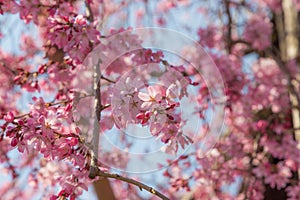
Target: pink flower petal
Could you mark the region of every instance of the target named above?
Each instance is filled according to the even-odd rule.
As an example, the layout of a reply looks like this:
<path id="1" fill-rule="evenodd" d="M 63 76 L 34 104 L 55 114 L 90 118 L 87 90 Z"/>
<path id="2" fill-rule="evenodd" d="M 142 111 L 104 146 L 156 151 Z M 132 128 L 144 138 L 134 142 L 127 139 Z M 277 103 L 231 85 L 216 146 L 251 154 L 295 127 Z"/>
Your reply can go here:
<path id="1" fill-rule="evenodd" d="M 142 101 L 150 101 L 151 99 L 149 95 L 145 93 L 141 92 L 140 93 L 139 91 L 138 96 Z"/>

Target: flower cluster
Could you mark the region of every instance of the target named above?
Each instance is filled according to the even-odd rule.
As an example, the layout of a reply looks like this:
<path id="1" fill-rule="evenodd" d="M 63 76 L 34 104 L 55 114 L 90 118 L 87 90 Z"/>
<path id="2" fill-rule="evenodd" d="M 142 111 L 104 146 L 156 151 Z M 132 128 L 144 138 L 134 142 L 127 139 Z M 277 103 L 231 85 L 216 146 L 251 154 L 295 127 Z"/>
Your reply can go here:
<path id="1" fill-rule="evenodd" d="M 59 176 L 54 176 L 57 178 L 55 182 L 59 180 L 60 185 L 63 189 L 66 196 L 72 195 L 76 196 L 80 194 L 81 188 L 87 189 L 87 182 L 83 179 L 88 179 L 87 177 L 89 161 L 88 160 L 89 150 L 81 140 L 79 128 L 73 124 L 69 114 L 73 105 L 69 104 L 66 107 L 52 106 L 51 103 L 45 103 L 42 98 L 33 98 L 35 104 L 32 104 L 30 113 L 21 117 L 17 117 L 11 112 L 9 112 L 3 117 L 6 122 L 2 128 L 4 129 L 6 137 L 11 139 L 10 145 L 13 147 L 17 147 L 18 151 L 28 155 L 32 151 L 41 153 L 45 159 L 45 165 L 55 161 L 67 160 L 72 164 L 68 166 L 77 171 L 64 170 L 68 173 L 65 179 Z M 52 169 L 53 173 L 59 173 L 59 171 L 63 169 L 60 166 L 58 170 Z M 47 176 L 44 172 L 42 175 Z M 78 168 L 73 168 L 75 166 Z"/>
<path id="2" fill-rule="evenodd" d="M 185 122 L 181 119 L 180 106 L 180 100 L 187 95 L 187 88 L 190 83 L 178 70 L 177 67 L 167 67 L 163 73 L 155 72 L 159 76 L 160 84 L 150 85 L 145 77 L 143 79 L 143 74 L 138 74 L 141 77 L 137 78 L 137 74 L 132 73 L 126 74 L 126 76 L 118 81 L 114 87 L 112 99 L 112 111 L 114 120 L 117 127 L 124 129 L 131 123 L 149 127 L 150 133 L 154 136 L 161 138 L 161 141 L 170 145 L 164 150 L 170 153 L 176 153 L 178 148 L 178 142 L 182 148 L 193 141 L 183 133 L 182 128 Z M 152 64 L 150 70 L 157 70 L 157 64 Z"/>
<path id="3" fill-rule="evenodd" d="M 270 38 L 271 38 L 272 26 L 268 18 L 264 17 L 265 16 L 252 15 L 250 19 L 247 22 L 244 33 L 244 38 L 246 41 L 251 43 L 253 47 L 259 50 L 261 50 L 265 49 L 271 45 L 271 41 Z"/>
<path id="4" fill-rule="evenodd" d="M 57 45 L 58 48 L 63 50 L 64 52 L 68 53 L 71 58 L 78 62 L 82 62 L 86 56 L 91 50 L 93 45 L 97 44 L 99 41 L 99 33 L 96 29 L 93 24 L 89 24 L 87 18 L 82 15 L 78 15 L 74 17 L 53 17 L 49 19 L 48 24 L 48 32 L 47 36 L 51 44 Z"/>

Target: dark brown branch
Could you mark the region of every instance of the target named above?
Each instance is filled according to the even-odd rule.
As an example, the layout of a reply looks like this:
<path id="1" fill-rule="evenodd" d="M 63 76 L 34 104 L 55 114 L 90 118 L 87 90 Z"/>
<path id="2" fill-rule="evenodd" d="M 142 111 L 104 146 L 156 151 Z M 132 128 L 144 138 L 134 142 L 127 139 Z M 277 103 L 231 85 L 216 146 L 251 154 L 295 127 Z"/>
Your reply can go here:
<path id="1" fill-rule="evenodd" d="M 228 43 L 227 41 L 228 46 L 227 46 L 229 54 L 231 52 L 232 44 L 232 17 L 230 11 L 230 0 L 224 0 L 225 7 L 225 11 L 228 19 L 227 27 L 228 27 L 227 39 Z"/>
<path id="2" fill-rule="evenodd" d="M 101 75 L 101 79 L 106 80 L 108 82 L 112 83 L 116 83 L 116 82 L 103 76 L 104 75 Z"/>
<path id="3" fill-rule="evenodd" d="M 105 110 L 105 109 L 110 107 L 110 104 L 105 104 L 107 105 L 102 106 L 104 105 L 101 105 L 101 110 L 100 108 L 101 111 Z"/>
<path id="4" fill-rule="evenodd" d="M 115 179 L 120 180 L 126 182 L 130 184 L 132 184 L 138 187 L 142 190 L 143 189 L 160 198 L 164 200 L 168 200 L 170 199 L 158 191 L 153 188 L 142 183 L 133 179 L 128 178 L 120 175 L 118 174 L 113 174 L 108 172 L 104 172 L 100 170 L 97 167 L 97 171 L 96 176 L 102 177 Z"/>

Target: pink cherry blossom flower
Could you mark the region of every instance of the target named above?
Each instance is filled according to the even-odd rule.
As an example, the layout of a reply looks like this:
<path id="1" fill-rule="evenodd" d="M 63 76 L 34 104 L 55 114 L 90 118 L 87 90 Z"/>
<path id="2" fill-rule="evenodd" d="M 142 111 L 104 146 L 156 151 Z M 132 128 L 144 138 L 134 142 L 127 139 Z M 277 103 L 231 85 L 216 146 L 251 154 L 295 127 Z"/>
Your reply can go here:
<path id="1" fill-rule="evenodd" d="M 148 86 L 147 89 L 148 93 L 139 92 L 138 95 L 139 98 L 143 101 L 144 101 L 141 106 L 142 109 L 149 109 L 149 108 L 158 104 L 162 98 L 162 96 L 161 91 L 162 91 L 160 86 Z"/>
<path id="2" fill-rule="evenodd" d="M 133 79 L 135 78 L 129 76 L 124 79 L 122 79 L 118 81 L 113 89 L 113 95 L 111 100 L 113 117 L 115 121 L 116 126 L 120 128 L 124 128 L 126 127 L 128 123 L 133 123 L 137 120 L 136 116 L 139 112 L 138 108 L 140 99 L 137 96 L 138 87 L 139 89 L 143 84 L 143 82 L 139 79 Z"/>

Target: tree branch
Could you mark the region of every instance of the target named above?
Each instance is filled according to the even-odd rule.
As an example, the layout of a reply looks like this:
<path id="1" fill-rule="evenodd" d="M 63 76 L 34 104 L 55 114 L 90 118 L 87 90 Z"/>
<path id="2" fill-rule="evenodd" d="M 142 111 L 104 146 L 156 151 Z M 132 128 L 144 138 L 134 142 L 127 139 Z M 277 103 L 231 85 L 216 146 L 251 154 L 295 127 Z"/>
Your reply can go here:
<path id="1" fill-rule="evenodd" d="M 99 66 L 101 61 L 99 60 L 97 64 L 94 67 L 93 87 L 94 91 L 95 98 L 94 101 L 94 109 L 95 113 L 92 142 L 91 156 L 91 160 L 89 176 L 93 180 L 96 176 L 96 171 L 98 160 L 98 153 L 99 139 L 100 129 L 101 111 L 101 92 L 100 87 L 101 89 L 101 84 L 99 79 L 100 75 L 100 66 Z"/>
<path id="2" fill-rule="evenodd" d="M 98 64 L 94 65 L 93 74 L 93 82 L 94 102 L 94 110 L 95 114 L 93 130 L 91 156 L 89 178 L 94 179 L 96 176 L 96 170 L 98 162 L 98 152 L 99 140 L 100 128 L 101 110 L 102 106 L 101 105 L 101 91 L 100 74 L 101 74 L 100 70 L 100 66 L 101 60 L 98 60 Z M 88 0 L 85 0 L 86 10 L 87 15 L 88 19 L 91 23 L 94 22 L 94 18 L 92 10 L 90 4 Z"/>
<path id="3" fill-rule="evenodd" d="M 228 43 L 227 43 L 228 45 L 227 47 L 228 49 L 229 54 L 231 52 L 232 44 L 232 17 L 230 11 L 230 0 L 224 0 L 226 14 L 228 19 L 228 25 L 227 23 L 228 30 L 227 37 Z"/>
<path id="4" fill-rule="evenodd" d="M 102 177 L 115 179 L 123 181 L 136 186 L 141 190 L 143 189 L 160 198 L 164 200 L 168 200 L 170 199 L 158 191 L 153 188 L 142 183 L 133 179 L 128 178 L 120 175 L 118 174 L 114 174 L 107 172 L 102 171 L 97 168 L 96 176 Z"/>
<path id="5" fill-rule="evenodd" d="M 101 75 L 101 79 L 105 80 L 110 83 L 116 83 L 116 82 L 108 78 L 103 76 L 104 75 Z"/>

